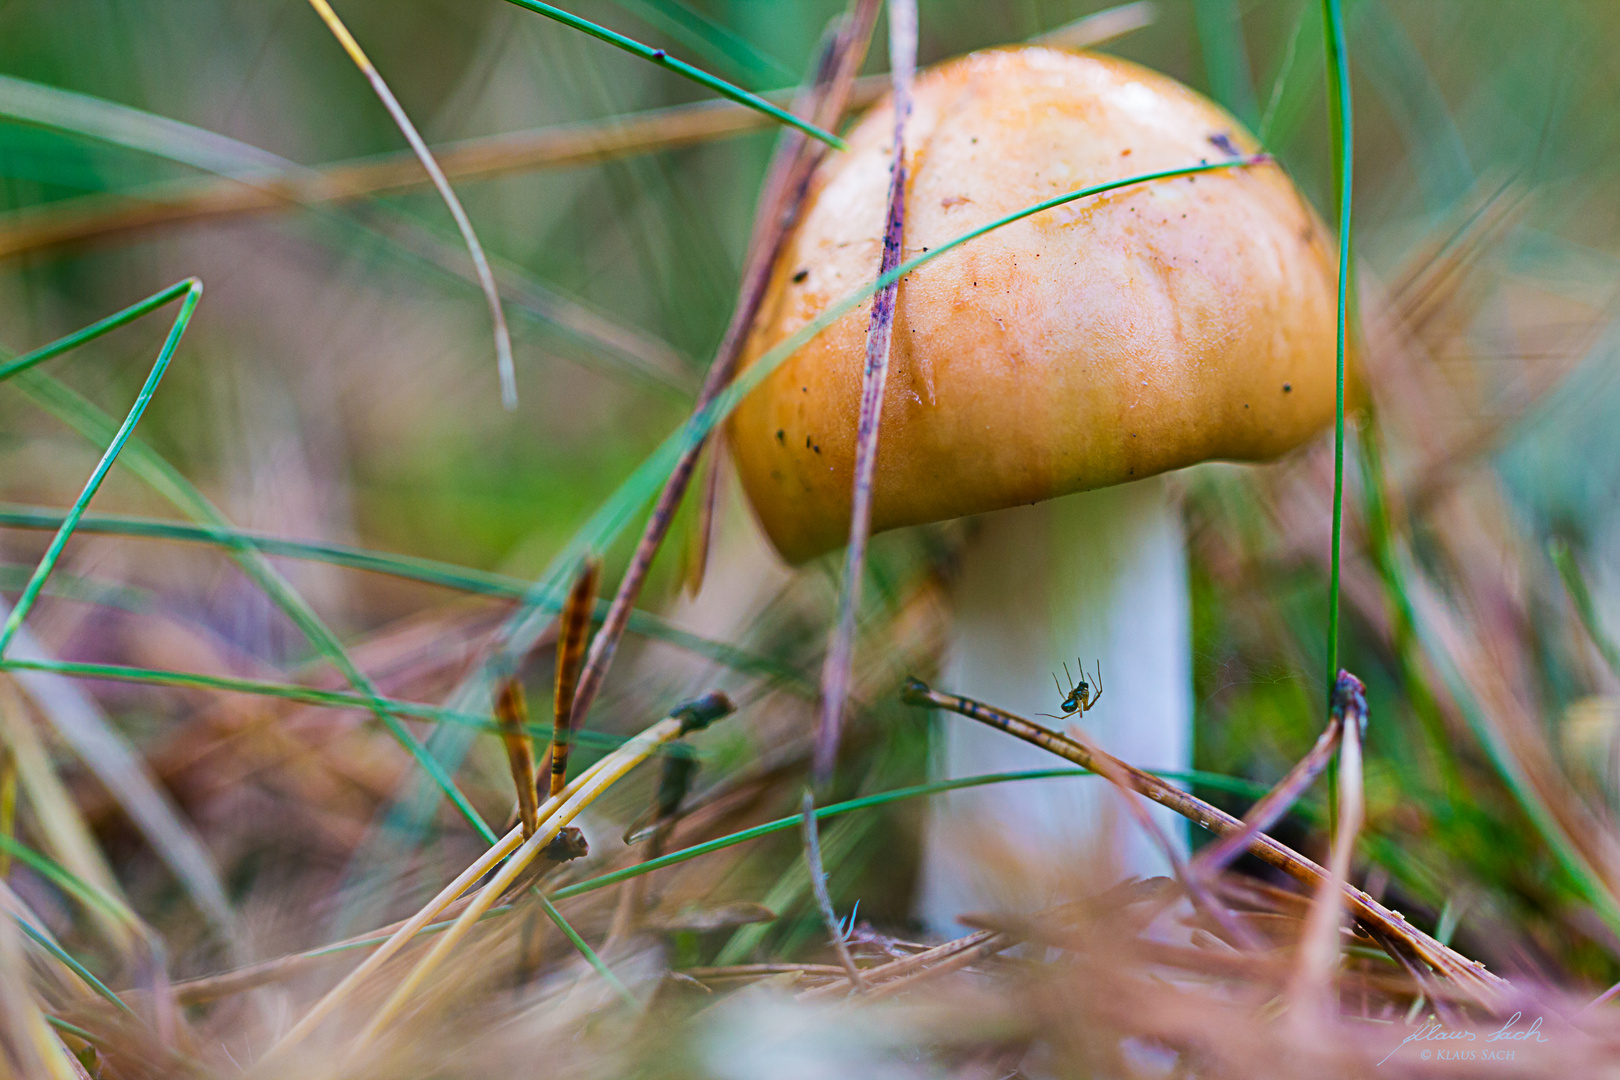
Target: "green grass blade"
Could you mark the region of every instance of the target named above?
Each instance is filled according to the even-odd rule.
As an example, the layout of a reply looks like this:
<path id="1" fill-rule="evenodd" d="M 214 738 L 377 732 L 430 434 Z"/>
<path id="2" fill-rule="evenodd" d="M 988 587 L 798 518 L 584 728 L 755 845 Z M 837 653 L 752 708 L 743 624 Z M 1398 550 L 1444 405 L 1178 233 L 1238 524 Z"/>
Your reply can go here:
<path id="1" fill-rule="evenodd" d="M 1301 5 L 1287 48 L 1272 82 L 1272 88 L 1257 133 L 1262 145 L 1276 153 L 1287 146 L 1299 128 L 1306 106 L 1312 98 L 1323 53 L 1311 44 L 1321 29 L 1315 25 L 1322 13 L 1315 4 L 1307 3 Z"/>
<path id="2" fill-rule="evenodd" d="M 568 923 L 549 898 L 536 887 L 532 891 L 539 901 L 545 914 L 558 927 L 598 974 L 624 1002 L 637 1010 L 642 1004 L 628 989 L 577 931 Z"/>
<path id="3" fill-rule="evenodd" d="M 188 124 L 90 96 L 0 74 L 0 114 L 22 122 L 61 130 L 103 141 L 210 172 L 246 180 L 254 173 L 276 174 L 295 164 L 274 154 Z"/>
<path id="4" fill-rule="evenodd" d="M 130 1016 L 136 1016 L 133 1009 L 74 957 L 24 919 L 14 916 L 15 921 L 28 937 L 70 970 L 97 994 Z"/>
<path id="5" fill-rule="evenodd" d="M 1323 0 L 1324 29 L 1336 194 L 1339 213 L 1339 245 L 1337 298 L 1334 481 L 1331 533 L 1330 584 L 1327 641 L 1328 666 L 1326 684 L 1330 697 L 1339 667 L 1340 592 L 1345 435 L 1345 358 L 1347 311 L 1352 272 L 1353 118 L 1349 66 L 1340 0 Z"/>
<path id="6" fill-rule="evenodd" d="M 84 662 L 6 658 L 0 660 L 0 670 L 38 672 L 78 678 L 115 681 L 138 685 L 205 690 L 253 695 L 321 707 L 370 710 L 375 702 L 370 696 L 350 691 L 326 690 L 295 684 L 140 667 Z M 383 697 L 382 706 L 395 715 L 441 724 L 454 724 L 498 736 L 503 729 L 491 716 L 457 711 L 447 707 Z M 569 735 L 574 744 L 612 749 L 626 741 L 622 736 L 580 730 Z M 552 733 L 550 725 L 531 724 L 523 729 L 534 739 L 549 739 Z"/>
<path id="7" fill-rule="evenodd" d="M 554 20 L 673 72 L 703 86 L 728 99 L 769 116 L 839 150 L 847 149 L 843 140 L 758 96 L 668 55 L 664 50 L 653 48 L 539 0 L 506 0 L 514 5 Z"/>
<path id="8" fill-rule="evenodd" d="M 141 419 L 170 363 L 201 296 L 201 281 L 192 278 L 187 285 L 182 305 L 163 347 L 135 401 L 52 540 L 33 574 L 0 630 L 0 659 L 4 655 L 17 631 L 37 600 L 50 574 L 54 569 L 79 521 Z"/>
<path id="9" fill-rule="evenodd" d="M 761 87 L 771 85 L 791 85 L 797 76 L 783 64 L 757 48 L 746 39 L 678 0 L 616 0 L 617 4 L 709 61 L 729 68 L 741 79 Z"/>
<path id="10" fill-rule="evenodd" d="M 75 875 L 50 858 L 35 851 L 9 835 L 0 832 L 0 850 L 28 867 L 72 897 L 81 904 L 121 923 L 144 937 L 151 933 L 140 918 L 118 899 Z"/>
<path id="11" fill-rule="evenodd" d="M 439 763 L 387 708 L 370 679 L 359 669 L 333 633 L 289 582 L 256 550 L 242 542 L 228 543 L 229 550 L 248 578 L 282 609 L 312 644 L 367 700 L 370 708 L 394 738 L 412 755 L 448 800 L 489 843 L 497 838 Z M 162 457 L 143 444 L 131 440 L 122 464 L 192 518 L 220 529 L 229 529 L 229 521 L 200 491 Z M 91 440 L 97 440 L 111 423 L 106 414 L 65 386 L 36 372 L 21 372 L 16 383 L 38 403 Z"/>
<path id="12" fill-rule="evenodd" d="M 6 363 L 0 365 L 0 382 L 101 336 L 112 330 L 127 324 L 181 296 L 196 286 L 195 279 L 188 279 L 177 283 L 111 316 Z"/>
<path id="13" fill-rule="evenodd" d="M 1243 33 L 1241 16 L 1235 0 L 1195 0 L 1192 6 L 1195 23 L 1210 88 L 1214 98 L 1250 130 L 1255 130 L 1259 117 Z"/>
<path id="14" fill-rule="evenodd" d="M 510 600 L 524 597 L 532 584 L 522 579 L 415 556 L 400 555 L 341 544 L 292 540 L 246 530 L 119 515 L 85 514 L 79 521 L 77 532 L 208 544 L 225 547 L 245 544 L 264 554 L 282 556 L 388 575 L 477 595 Z M 654 613 L 638 610 L 631 615 L 629 631 L 668 643 L 742 673 L 775 679 L 801 692 L 810 692 L 814 685 L 802 672 L 776 659 L 683 630 Z M 0 503 L 0 527 L 55 530 L 66 516 L 59 510 Z M 117 602 L 120 596 L 134 598 L 135 592 L 121 587 L 88 585 L 74 595 L 98 603 Z M 563 597 L 552 593 L 542 598 L 539 605 L 549 613 L 560 609 Z M 598 602 L 592 617 L 599 621 L 605 615 L 609 601 Z M 0 566 L 0 588 L 4 587 L 6 568 Z"/>
<path id="15" fill-rule="evenodd" d="M 1595 602 L 1584 576 L 1567 544 L 1561 539 L 1554 539 L 1548 543 L 1549 554 L 1558 572 L 1583 627 L 1613 673 L 1620 678 L 1620 647 L 1602 625 Z"/>

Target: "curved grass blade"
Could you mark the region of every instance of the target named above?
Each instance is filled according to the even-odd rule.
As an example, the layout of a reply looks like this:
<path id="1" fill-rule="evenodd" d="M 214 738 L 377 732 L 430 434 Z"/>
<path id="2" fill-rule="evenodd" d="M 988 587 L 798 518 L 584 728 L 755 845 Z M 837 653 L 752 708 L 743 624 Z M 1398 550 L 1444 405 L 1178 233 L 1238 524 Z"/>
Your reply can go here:
<path id="1" fill-rule="evenodd" d="M 194 289 L 201 289 L 195 278 L 188 278 L 89 326 L 0 365 L 0 382 L 99 337 L 114 329 L 130 323 Z"/>
<path id="2" fill-rule="evenodd" d="M 80 519 L 139 422 L 170 363 L 201 296 L 202 283 L 194 278 L 187 282 L 182 305 L 168 336 L 135 401 L 47 548 L 32 576 L 0 629 L 0 660 L 38 598 L 50 574 L 54 569 Z M 32 362 L 37 363 L 56 353 L 50 353 Z"/>
<path id="3" fill-rule="evenodd" d="M 232 949 L 238 948 L 235 919 L 213 864 L 201 842 L 147 774 L 137 755 L 83 699 L 61 694 L 60 688 L 35 685 L 27 688 L 80 753 L 123 802 Z M 0 661 L 19 635 L 23 622 L 38 598 L 87 507 L 132 435 L 173 357 L 202 293 L 202 283 L 194 278 L 183 283 L 182 304 L 160 353 L 127 416 L 113 433 L 98 464 L 59 527 L 35 571 L 0 628 Z M 94 337 L 133 317 L 140 304 L 88 329 Z M 65 351 L 48 346 L 32 355 L 30 366 Z M 44 378 L 13 364 L 9 375 L 28 381 Z"/>
<path id="4" fill-rule="evenodd" d="M 836 149 L 847 149 L 842 139 L 756 95 L 668 55 L 664 50 L 653 48 L 539 0 L 506 0 L 514 5 L 552 19 L 689 79 L 735 102 L 756 110 L 798 130 Z"/>
<path id="5" fill-rule="evenodd" d="M 503 403 L 509 411 L 517 406 L 515 372 L 509 333 L 498 290 L 484 250 L 460 201 L 427 145 L 397 99 L 358 43 L 326 0 L 308 0 L 364 76 L 418 158 L 452 217 L 471 257 L 478 280 L 490 309 Z"/>
<path id="6" fill-rule="evenodd" d="M 1345 358 L 1347 311 L 1352 271 L 1353 118 L 1349 66 L 1340 0 L 1323 0 L 1323 11 L 1335 182 L 1339 213 L 1334 467 L 1329 608 L 1327 632 L 1327 685 L 1330 702 L 1339 669 L 1339 627 L 1345 436 Z"/>

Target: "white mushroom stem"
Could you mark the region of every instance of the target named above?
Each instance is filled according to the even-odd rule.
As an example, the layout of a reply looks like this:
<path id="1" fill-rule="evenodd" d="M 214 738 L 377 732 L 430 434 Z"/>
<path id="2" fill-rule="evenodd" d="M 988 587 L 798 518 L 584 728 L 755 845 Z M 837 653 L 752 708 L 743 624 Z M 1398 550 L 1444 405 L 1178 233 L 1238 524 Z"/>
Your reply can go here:
<path id="1" fill-rule="evenodd" d="M 1078 723 L 1105 750 L 1148 769 L 1188 769 L 1192 751 L 1189 593 L 1181 517 L 1167 480 L 1155 478 L 985 515 L 968 547 L 955 585 L 955 624 L 939 686 L 1064 730 L 1073 721 L 1039 717 L 1062 712 L 1053 677 L 1083 658 L 1093 683 L 1100 660 L 1104 696 Z M 1034 910 L 1073 896 L 1076 883 L 1100 868 L 1111 878 L 1168 873 L 1168 861 L 1100 778 L 1063 778 L 990 785 L 934 798 L 924 844 L 919 916 L 941 935 L 962 933 L 957 917 L 970 912 Z M 941 714 L 932 767 L 940 779 L 1065 765 L 1037 748 L 965 719 Z M 1163 807 L 1151 808 L 1175 843 L 1185 843 L 1185 822 Z"/>

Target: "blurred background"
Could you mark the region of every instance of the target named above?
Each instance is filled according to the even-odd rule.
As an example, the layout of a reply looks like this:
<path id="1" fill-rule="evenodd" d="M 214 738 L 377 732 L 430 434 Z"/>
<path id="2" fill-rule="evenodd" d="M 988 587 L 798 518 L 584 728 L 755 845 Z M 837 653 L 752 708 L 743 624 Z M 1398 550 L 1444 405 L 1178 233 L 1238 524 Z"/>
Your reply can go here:
<path id="1" fill-rule="evenodd" d="M 222 545 L 128 519 L 198 522 L 202 495 L 236 528 L 318 546 L 271 551 L 271 563 L 390 697 L 441 704 L 521 592 L 622 480 L 686 416 L 731 312 L 758 188 L 777 132 L 756 116 L 599 41 L 504 3 L 344 2 L 338 10 L 442 162 L 492 260 L 514 334 L 519 407 L 502 409 L 487 310 L 454 225 L 366 82 L 306 2 L 0 3 L 0 343 L 9 358 L 195 274 L 203 300 L 138 434 L 148 465 L 115 467 L 27 627 L 42 656 L 341 689 L 347 682 Z M 1357 879 L 1424 928 L 1491 966 L 1595 993 L 1620 977 L 1620 424 L 1620 359 L 1614 318 L 1620 275 L 1620 11 L 1605 0 L 1347 0 L 1355 105 L 1357 279 L 1342 662 L 1369 684 L 1368 820 Z M 120 894 L 164 935 L 176 979 L 229 965 L 223 924 L 259 958 L 310 947 L 406 914 L 481 847 L 370 715 L 206 690 L 80 679 L 78 699 L 18 691 L 0 675 L 0 704 L 22 796 L 5 829 Z M 683 590 L 696 546 L 689 505 L 655 566 L 638 621 L 591 718 L 593 731 L 626 736 L 694 692 L 723 687 L 742 709 L 699 741 L 714 830 L 793 811 L 813 725 L 814 691 L 837 587 L 837 556 L 791 571 L 768 553 L 727 478 L 702 592 Z M 1272 468 L 1201 467 L 1181 476 L 1194 590 L 1196 767 L 1235 782 L 1199 792 L 1236 813 L 1307 750 L 1322 725 L 1331 442 L 1328 436 Z M 1257 133 L 1329 221 L 1334 216 L 1319 4 L 1302 0 L 1164 0 L 1109 9 L 1086 0 L 922 0 L 921 61 L 1048 34 L 1091 15 L 1103 49 L 1169 73 L 1217 99 Z M 0 386 L 0 594 L 11 604 L 106 443 L 94 416 L 123 417 L 174 318 L 168 308 Z M 897 702 L 901 677 L 934 673 L 959 530 L 949 526 L 878 537 L 869 571 L 843 795 L 922 781 L 929 717 Z M 579 0 L 570 9 L 756 91 L 795 86 L 841 5 L 831 0 Z M 680 937 L 687 963 L 806 956 L 824 943 L 791 832 L 659 881 L 673 904 L 758 899 L 780 918 Z M 903 802 L 826 828 L 836 906 L 902 935 L 909 925 L 920 804 Z M 504 819 L 513 795 L 499 740 L 473 724 L 413 722 L 488 819 Z M 9 886 L 109 981 L 135 964 L 35 870 L 12 863 Z M 597 806 L 592 858 L 623 854 L 615 838 L 651 798 L 651 772 Z M 1278 837 L 1321 857 L 1325 799 L 1288 818 Z M 534 701 L 548 702 L 553 656 L 542 646 L 525 672 Z M 139 810 L 139 772 L 173 811 Z M 110 739 L 142 759 L 85 753 L 85 740 Z M 609 588 L 628 559 L 629 539 L 607 553 Z M 881 21 L 866 69 L 886 71 Z M 606 927 L 611 902 L 577 920 Z M 221 890 L 210 915 L 207 862 Z"/>

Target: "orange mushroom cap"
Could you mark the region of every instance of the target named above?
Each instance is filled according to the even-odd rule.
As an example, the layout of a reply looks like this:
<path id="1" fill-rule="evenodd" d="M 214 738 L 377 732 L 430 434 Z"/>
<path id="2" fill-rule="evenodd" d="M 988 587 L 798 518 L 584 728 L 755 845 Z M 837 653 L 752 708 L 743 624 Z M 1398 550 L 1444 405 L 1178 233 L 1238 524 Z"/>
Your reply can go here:
<path id="1" fill-rule="evenodd" d="M 1279 167 L 1266 163 L 1144 183 L 1058 207 L 992 232 L 910 273 L 900 284 L 874 482 L 873 531 L 947 519 L 1134 480 L 1210 459 L 1265 460 L 1304 442 L 1334 415 L 1335 268 L 1324 228 Z M 976 52 L 920 75 L 906 139 L 908 170 L 904 258 L 1063 192 L 1131 176 L 1254 153 L 1259 147 L 1231 116 L 1167 76 L 1118 59 L 1040 47 Z M 728 428 L 742 482 L 764 527 L 783 556 L 801 562 L 846 541 L 870 300 L 803 346 L 738 406 Z M 893 107 L 883 102 L 853 128 L 848 152 L 829 156 L 814 178 L 798 228 L 785 245 L 743 356 L 745 366 L 878 275 L 892 145 Z"/>

